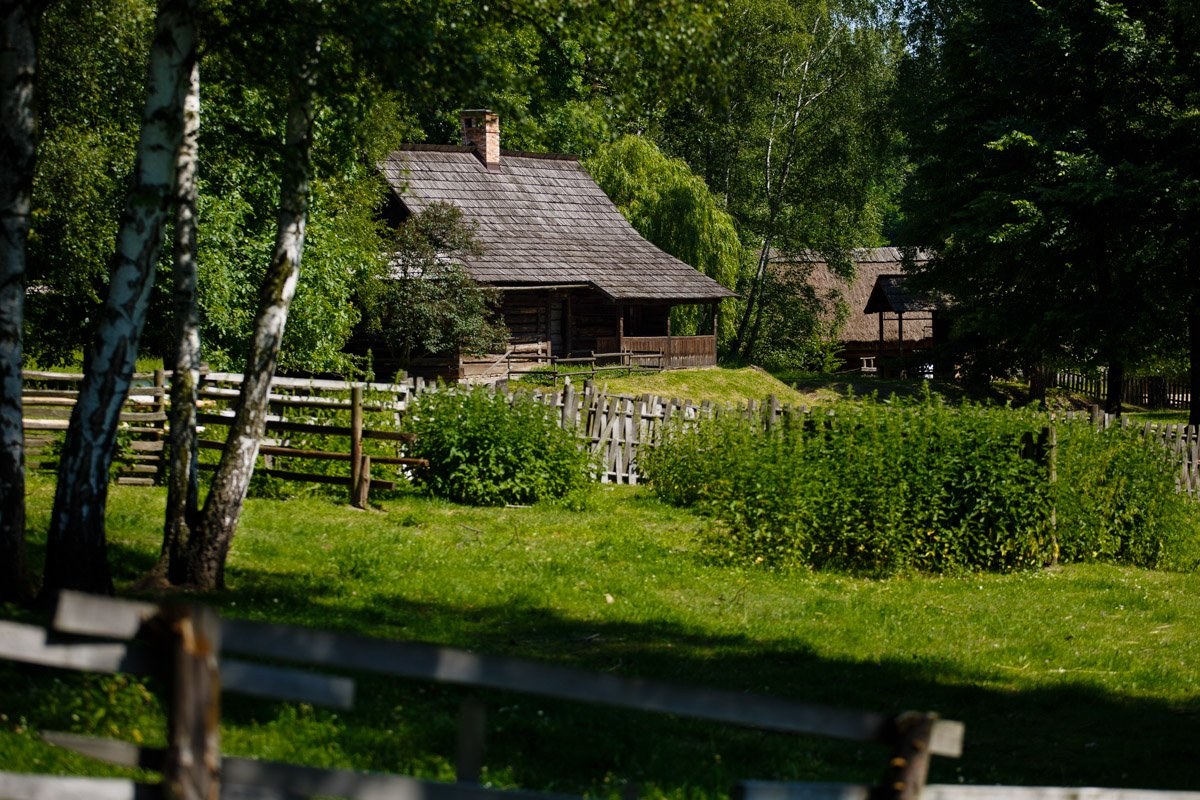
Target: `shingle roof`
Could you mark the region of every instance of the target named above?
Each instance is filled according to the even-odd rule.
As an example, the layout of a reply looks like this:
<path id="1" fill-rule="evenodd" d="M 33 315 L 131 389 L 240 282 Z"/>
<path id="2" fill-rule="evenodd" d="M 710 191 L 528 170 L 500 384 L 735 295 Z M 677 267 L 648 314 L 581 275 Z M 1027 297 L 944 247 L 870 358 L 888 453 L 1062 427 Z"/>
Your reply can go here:
<path id="1" fill-rule="evenodd" d="M 417 214 L 434 201 L 451 202 L 461 209 L 466 220 L 474 224 L 484 255 L 463 260 L 476 281 L 494 286 L 591 284 L 614 300 L 637 301 L 706 302 L 735 294 L 689 265 L 669 255 L 642 238 L 574 158 L 503 151 L 498 169 L 487 170 L 469 147 L 416 145 L 392 153 L 380 167 L 405 208 Z"/>

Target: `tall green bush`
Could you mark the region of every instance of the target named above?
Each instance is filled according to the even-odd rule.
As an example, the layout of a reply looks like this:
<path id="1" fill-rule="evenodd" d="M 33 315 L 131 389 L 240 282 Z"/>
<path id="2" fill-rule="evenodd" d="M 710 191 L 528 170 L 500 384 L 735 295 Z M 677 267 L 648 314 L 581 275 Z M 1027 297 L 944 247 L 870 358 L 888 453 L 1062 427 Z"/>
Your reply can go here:
<path id="1" fill-rule="evenodd" d="M 1159 442 L 1144 439 L 1139 430 L 1116 427 L 1101 431 L 1085 420 L 1058 423 L 1059 444 L 1056 502 L 1063 561 L 1109 561 L 1153 568 L 1168 563 L 1175 549 L 1189 536 L 1197 536 L 1196 505 L 1175 490 L 1179 467 L 1177 458 Z"/>
<path id="2" fill-rule="evenodd" d="M 1050 496 L 1045 461 L 1027 446 L 1041 428 L 1041 420 L 1030 413 L 973 408 L 951 409 L 931 398 L 911 406 L 863 404 L 793 416 L 767 432 L 759 422 L 733 414 L 670 428 L 658 448 L 644 459 L 644 471 L 656 490 L 670 502 L 696 506 L 713 518 L 713 542 L 728 557 L 768 563 L 842 569 L 871 574 L 891 574 L 906 570 L 940 572 L 967 569 L 1012 570 L 1041 564 L 1050 554 Z"/>
<path id="3" fill-rule="evenodd" d="M 435 495 L 457 502 L 478 505 L 524 504 L 579 495 L 589 487 L 595 472 L 591 457 L 572 432 L 560 428 L 549 409 L 529 397 L 518 395 L 511 400 L 482 386 L 469 390 L 445 388 L 417 396 L 403 427 L 416 436 L 411 455 L 429 460 L 429 466 L 415 471 L 414 481 Z"/>

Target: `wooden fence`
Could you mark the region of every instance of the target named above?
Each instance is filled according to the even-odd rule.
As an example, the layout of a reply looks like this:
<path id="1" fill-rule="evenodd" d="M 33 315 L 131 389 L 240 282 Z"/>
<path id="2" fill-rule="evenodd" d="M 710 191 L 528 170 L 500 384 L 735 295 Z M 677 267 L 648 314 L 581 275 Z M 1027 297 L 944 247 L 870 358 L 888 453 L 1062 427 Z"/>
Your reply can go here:
<path id="1" fill-rule="evenodd" d="M 852 711 L 767 696 L 631 678 L 420 643 L 384 640 L 268 623 L 221 619 L 214 610 L 199 605 L 156 605 L 64 592 L 60 597 L 52 629 L 0 620 L 0 658 L 72 670 L 158 675 L 167 712 L 166 748 L 143 747 L 128 742 L 43 731 L 45 741 L 99 760 L 161 773 L 162 783 L 140 783 L 126 779 L 0 773 L 0 798 L 7 800 L 158 800 L 162 798 L 253 800 L 332 796 L 365 800 L 579 800 L 567 796 L 524 790 L 499 790 L 480 786 L 488 709 L 476 698 L 464 699 L 459 721 L 456 783 L 428 781 L 395 774 L 324 768 L 221 755 L 219 735 L 222 703 L 226 693 L 258 696 L 346 709 L 354 706 L 354 680 L 312 671 L 243 661 L 240 657 L 547 697 L 713 721 L 723 724 L 800 735 L 815 735 L 880 745 L 881 780 L 875 785 L 744 780 L 732 788 L 735 800 L 1151 800 L 1200 800 L 1200 792 L 1086 788 L 925 785 L 932 756 L 960 757 L 965 726 L 924 712 L 885 714 Z"/>
<path id="2" fill-rule="evenodd" d="M 257 622 L 222 619 L 210 608 L 192 605 L 156 605 L 64 592 L 59 600 L 52 631 L 22 623 L 0 622 L 0 658 L 92 672 L 123 672 L 161 675 L 167 712 L 167 748 L 149 748 L 118 741 L 51 732 L 42 734 L 49 742 L 106 761 L 160 771 L 163 784 L 137 784 L 127 780 L 0 773 L 0 797 L 9 800 L 54 800 L 71 797 L 186 798 L 265 798 L 322 796 L 459 800 L 563 798 L 559 795 L 487 789 L 479 785 L 487 711 L 478 700 L 466 701 L 461 715 L 456 785 L 396 775 L 328 769 L 221 756 L 219 737 L 222 691 L 347 708 L 354 704 L 352 679 L 242 661 L 237 656 L 519 693 L 708 720 L 730 725 L 795 734 L 817 735 L 881 745 L 881 781 L 876 787 L 846 785 L 843 791 L 869 792 L 874 800 L 916 800 L 922 790 L 932 755 L 959 757 L 965 726 L 927 713 L 883 714 L 845 710 L 762 695 L 669 684 L 418 643 L 385 640 Z M 752 782 L 739 791 L 758 795 L 769 785 L 799 792 L 804 785 Z M 807 797 L 828 797 L 828 784 L 810 784 Z"/>
<path id="3" fill-rule="evenodd" d="M 437 389 L 419 378 L 394 385 L 310 379 L 276 378 L 272 385 L 268 435 L 261 448 L 262 464 L 256 472 L 281 479 L 347 485 L 353 504 L 365 504 L 369 489 L 391 488 L 393 482 L 371 474 L 374 467 L 412 464 L 402 451 L 405 438 L 394 427 L 416 394 Z M 607 483 L 636 484 L 640 481 L 639 456 L 660 441 L 665 426 L 673 419 L 694 420 L 728 413 L 759 419 L 768 428 L 790 414 L 808 414 L 808 407 L 784 407 L 775 397 L 733 408 L 647 394 L 637 397 L 605 393 L 590 380 L 579 388 L 568 379 L 562 386 L 525 391 L 553 410 L 561 425 L 574 431 L 598 459 L 600 480 Z M 163 373 L 139 373 L 122 419 L 128 441 L 121 462 L 121 481 L 151 484 L 164 476 L 165 394 Z M 41 389 L 51 381 L 78 382 L 82 376 L 65 373 L 26 373 L 27 435 L 41 466 L 53 465 L 43 437 L 49 432 L 65 430 L 74 391 Z M 229 424 L 243 376 L 231 373 L 208 373 L 201 384 L 199 422 L 206 427 L 199 445 L 214 450 L 224 445 L 208 429 Z M 1180 462 L 1179 490 L 1200 498 L 1200 433 L 1193 427 L 1150 423 L 1137 428 L 1171 449 Z M 287 459 L 327 460 L 347 463 L 347 470 L 328 474 L 287 469 Z M 30 409 L 51 409 L 56 416 L 28 417 Z M 332 443 L 319 448 L 303 446 L 315 436 Z M 321 419 L 340 415 L 349 419 L 333 424 Z M 1103 425 L 1115 424 L 1111 415 Z"/>
<path id="4" fill-rule="evenodd" d="M 1122 403 L 1154 410 L 1172 409 L 1185 410 L 1190 409 L 1190 386 L 1188 380 L 1156 376 L 1125 378 L 1122 384 Z M 1107 383 L 1103 373 L 1088 374 L 1066 371 L 1048 372 L 1044 377 L 1047 388 L 1061 388 L 1085 397 L 1095 403 L 1103 402 L 1107 394 Z"/>
<path id="5" fill-rule="evenodd" d="M 289 480 L 347 486 L 352 504 L 364 506 L 370 489 L 391 488 L 395 482 L 372 476 L 372 467 L 423 464 L 402 454 L 401 446 L 411 439 L 394 428 L 414 395 L 426 389 L 423 379 L 390 384 L 276 377 L 271 384 L 266 436 L 259 450 L 263 462 L 255 473 Z M 167 380 L 170 374 L 161 371 L 135 374 L 130 395 L 121 414 L 120 440 L 115 466 L 118 483 L 148 485 L 161 483 L 166 473 Z M 82 374 L 26 371 L 24 393 L 27 457 L 36 468 L 56 468 L 53 438 L 57 432 L 66 431 Z M 233 373 L 204 373 L 199 388 L 198 447 L 217 451 L 224 447 L 223 429 L 232 421 L 244 376 Z M 348 468 L 329 473 L 287 470 L 288 460 L 345 462 Z M 304 444 L 316 439 L 322 442 L 322 448 Z M 202 468 L 212 468 L 212 463 L 202 463 Z"/>

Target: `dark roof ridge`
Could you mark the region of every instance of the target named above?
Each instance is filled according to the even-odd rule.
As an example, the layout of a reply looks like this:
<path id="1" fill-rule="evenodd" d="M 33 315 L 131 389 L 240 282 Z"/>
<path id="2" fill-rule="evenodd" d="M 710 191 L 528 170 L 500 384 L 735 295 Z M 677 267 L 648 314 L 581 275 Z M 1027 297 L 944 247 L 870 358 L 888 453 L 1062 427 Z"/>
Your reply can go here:
<path id="1" fill-rule="evenodd" d="M 416 143 L 404 143 L 399 146 L 398 150 L 412 152 L 474 153 L 474 147 L 467 145 Z M 579 162 L 580 158 L 574 154 L 552 153 L 542 153 L 501 149 L 501 156 L 575 162 Z"/>

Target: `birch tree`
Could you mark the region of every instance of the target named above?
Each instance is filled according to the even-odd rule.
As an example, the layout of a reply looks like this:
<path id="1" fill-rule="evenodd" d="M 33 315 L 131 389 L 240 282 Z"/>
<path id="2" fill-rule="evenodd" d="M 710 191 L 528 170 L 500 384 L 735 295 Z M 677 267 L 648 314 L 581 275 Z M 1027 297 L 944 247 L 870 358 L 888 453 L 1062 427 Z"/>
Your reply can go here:
<path id="1" fill-rule="evenodd" d="M 0 602 L 26 600 L 30 589 L 25 556 L 25 499 L 22 385 L 24 304 L 27 242 L 31 217 L 31 195 L 36 149 L 36 120 L 34 102 L 37 27 L 45 3 L 5 0 L 0 7 L 0 139 Z"/>
<path id="2" fill-rule="evenodd" d="M 147 94 L 133 180 L 121 220 L 112 265 L 109 291 L 92 340 L 85 353 L 84 375 L 64 446 L 48 536 L 42 596 L 51 597 L 62 587 L 111 594 L 113 587 L 107 560 L 105 522 L 108 476 L 112 460 L 121 406 L 127 396 L 138 353 L 138 342 L 146 315 L 166 218 L 172 201 L 177 156 L 182 136 L 183 109 L 195 56 L 194 0 L 160 0 L 147 73 Z"/>
<path id="3" fill-rule="evenodd" d="M 224 565 L 238 523 L 266 424 L 270 387 L 276 367 L 289 310 L 299 278 L 308 215 L 314 116 L 314 99 L 319 40 L 315 38 L 300 58 L 300 64 L 290 90 L 276 239 L 271 263 L 260 291 L 260 300 L 237 410 L 202 511 L 189 540 L 186 582 L 204 590 L 224 587 Z"/>
<path id="4" fill-rule="evenodd" d="M 192 66 L 184 112 L 184 130 L 178 154 L 175 199 L 176 205 L 172 272 L 175 349 L 170 395 L 169 440 L 170 466 L 163 541 L 156 574 L 177 584 L 185 579 L 184 549 L 196 517 L 198 500 L 198 465 L 196 435 L 197 398 L 201 361 L 200 328 L 197 301 L 196 221 L 198 140 L 200 120 L 200 91 L 198 59 Z"/>

